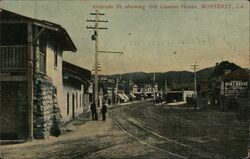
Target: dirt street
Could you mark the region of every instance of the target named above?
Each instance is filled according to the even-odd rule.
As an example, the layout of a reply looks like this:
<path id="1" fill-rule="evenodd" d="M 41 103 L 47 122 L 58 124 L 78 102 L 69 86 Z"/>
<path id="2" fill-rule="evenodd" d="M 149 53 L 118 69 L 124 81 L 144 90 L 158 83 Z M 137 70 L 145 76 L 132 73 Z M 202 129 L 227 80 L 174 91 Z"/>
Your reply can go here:
<path id="1" fill-rule="evenodd" d="M 125 158 L 130 158 L 134 159 L 143 158 L 158 158 L 175 159 L 179 154 L 179 158 L 201 159 L 231 159 L 242 158 L 247 155 L 248 121 L 239 121 L 236 114 L 232 112 L 222 112 L 211 110 L 196 110 L 184 105 L 171 107 L 164 105 L 156 107 L 152 102 L 146 102 L 121 106 L 117 108 L 109 108 L 109 113 L 106 121 L 94 121 L 90 120 L 89 114 L 85 114 L 78 117 L 73 121 L 69 123 L 66 127 L 68 131 L 58 137 L 51 137 L 45 140 L 36 140 L 22 144 L 4 145 L 0 145 L 1 158 L 19 159 L 56 158 L 70 159 L 87 158 Z M 120 124 L 121 128 L 119 128 L 116 122 L 110 118 L 115 117 L 116 121 Z"/>
<path id="2" fill-rule="evenodd" d="M 8 158 L 13 159 L 38 159 L 49 158 L 53 159 L 58 158 L 68 159 L 75 158 L 75 159 L 82 158 L 163 158 L 167 155 L 137 141 L 130 137 L 118 128 L 113 122 L 108 115 L 106 122 L 100 121 L 91 121 L 88 115 L 85 114 L 78 117 L 74 121 L 67 125 L 68 132 L 58 137 L 51 137 L 45 140 L 35 140 L 31 142 L 21 144 L 7 145 L 0 145 L 1 158 L 6 159 Z"/>

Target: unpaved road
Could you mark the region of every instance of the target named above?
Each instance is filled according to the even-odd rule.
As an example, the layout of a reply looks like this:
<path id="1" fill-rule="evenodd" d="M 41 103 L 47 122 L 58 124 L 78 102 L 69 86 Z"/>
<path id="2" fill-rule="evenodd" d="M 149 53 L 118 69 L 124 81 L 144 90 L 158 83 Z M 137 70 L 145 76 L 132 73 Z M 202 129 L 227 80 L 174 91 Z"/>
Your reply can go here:
<path id="1" fill-rule="evenodd" d="M 233 159 L 242 158 L 246 155 L 248 128 L 248 123 L 238 121 L 233 113 L 227 113 L 212 111 L 196 111 L 188 108 L 178 109 L 171 108 L 164 106 L 159 106 L 155 109 L 154 103 L 146 102 L 122 106 L 118 108 L 123 115 L 140 123 L 147 128 L 163 136 L 189 146 L 195 149 L 187 150 L 175 144 L 168 144 L 160 148 L 176 152 L 175 153 L 185 156 L 198 158 Z M 54 159 L 60 158 L 64 159 L 93 158 L 125 158 L 140 159 L 151 158 L 174 159 L 175 157 L 148 145 L 144 144 L 122 131 L 108 115 L 107 121 L 91 121 L 88 115 L 86 114 L 77 118 L 67 126 L 72 130 L 58 137 L 51 137 L 45 140 L 37 140 L 23 144 L 5 145 L 0 145 L 0 155 L 2 158 L 25 159 L 39 159 L 48 158 Z M 142 135 L 138 130 L 127 125 L 120 119 L 120 123 L 124 123 L 124 127 L 128 129 L 131 127 L 131 132 L 136 131 L 136 133 L 132 133 Z M 150 138 L 152 142 L 156 141 L 153 136 L 146 139 L 147 133 L 141 139 L 148 141 Z"/>
<path id="2" fill-rule="evenodd" d="M 157 158 L 165 158 L 169 155 L 143 144 L 132 138 L 126 134 L 117 127 L 109 116 L 109 114 L 106 122 L 100 121 L 91 121 L 88 116 L 84 115 L 79 117 L 68 125 L 72 131 L 64 134 L 58 137 L 51 137 L 45 140 L 35 140 L 31 142 L 21 144 L 7 145 L 0 145 L 0 157 L 4 159 L 45 159 L 56 159 L 60 158 L 65 159 L 92 158 Z"/>
<path id="3" fill-rule="evenodd" d="M 178 148 L 173 151 L 178 154 L 182 154 L 192 159 L 208 158 L 215 159 L 240 159 L 247 156 L 247 151 L 249 136 L 249 119 L 245 121 L 240 121 L 238 115 L 233 112 L 222 112 L 211 109 L 203 110 L 194 110 L 190 105 L 174 106 L 168 106 L 164 105 L 155 107 L 153 103 L 148 102 L 148 103 L 139 104 L 129 107 L 122 107 L 122 111 L 126 116 L 135 120 L 142 124 L 149 129 L 161 135 L 187 145 L 192 148 L 186 151 L 182 148 L 176 147 Z M 176 145 L 172 144 L 169 149 L 170 149 Z"/>

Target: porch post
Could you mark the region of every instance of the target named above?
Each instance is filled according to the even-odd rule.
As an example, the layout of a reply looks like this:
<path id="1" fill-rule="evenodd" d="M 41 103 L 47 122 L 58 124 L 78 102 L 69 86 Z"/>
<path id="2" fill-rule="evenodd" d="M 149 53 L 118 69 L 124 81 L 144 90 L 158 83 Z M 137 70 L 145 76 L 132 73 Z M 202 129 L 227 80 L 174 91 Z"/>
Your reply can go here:
<path id="1" fill-rule="evenodd" d="M 34 26 L 34 31 L 35 35 L 34 35 L 36 39 L 33 38 L 32 40 L 33 42 L 35 47 L 34 52 L 34 60 L 33 58 L 34 62 L 34 67 L 35 73 L 39 73 L 39 65 L 40 67 L 39 58 L 39 46 L 38 48 L 39 44 L 39 37 L 40 35 L 43 31 L 40 31 L 40 34 L 38 32 L 38 26 Z"/>
<path id="2" fill-rule="evenodd" d="M 27 51 L 28 55 L 28 69 L 27 76 L 28 94 L 28 140 L 33 140 L 33 50 L 32 33 L 32 24 L 30 21 L 28 24 L 28 47 Z"/>

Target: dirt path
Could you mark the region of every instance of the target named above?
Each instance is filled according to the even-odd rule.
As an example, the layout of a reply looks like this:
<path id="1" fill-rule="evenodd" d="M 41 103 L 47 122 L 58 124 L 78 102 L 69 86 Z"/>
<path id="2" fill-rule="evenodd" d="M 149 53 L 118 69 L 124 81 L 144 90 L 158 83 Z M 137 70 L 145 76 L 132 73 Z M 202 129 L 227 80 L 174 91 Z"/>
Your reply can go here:
<path id="1" fill-rule="evenodd" d="M 45 140 L 34 140 L 34 141 L 21 144 L 7 145 L 0 145 L 0 154 L 1 158 L 6 159 L 8 158 L 13 159 L 39 159 L 46 158 L 50 159 L 61 158 L 65 159 L 92 158 L 163 158 L 164 155 L 155 150 L 150 147 L 146 146 L 130 137 L 119 129 L 112 121 L 109 116 L 105 122 L 101 121 L 93 121 L 89 120 L 89 117 L 85 115 L 77 118 L 66 127 L 73 131 L 68 132 L 58 137 L 51 137 Z"/>
<path id="2" fill-rule="evenodd" d="M 193 156 L 200 156 L 196 159 L 204 158 L 219 159 L 223 158 L 228 159 L 243 158 L 246 154 L 248 131 L 248 122 L 239 122 L 233 113 L 228 113 L 211 110 L 206 111 L 171 109 L 162 106 L 155 109 L 153 103 L 147 102 L 145 103 L 138 103 L 119 107 L 121 113 L 139 122 L 147 128 L 165 137 L 190 146 L 190 147 L 198 149 Z M 93 121 L 86 115 L 77 118 L 66 127 L 71 131 L 62 135 L 57 138 L 53 137 L 45 140 L 36 140 L 27 143 L 10 145 L 0 145 L 0 157 L 14 159 L 41 159 L 45 158 L 52 159 L 72 159 L 87 158 L 94 159 L 98 158 L 103 159 L 118 159 L 122 158 L 127 159 L 163 158 L 172 159 L 167 154 L 154 148 L 141 143 L 122 131 L 111 119 L 108 114 L 107 121 Z M 187 156 L 192 155 L 188 151 Z M 215 154 L 212 158 L 209 154 Z M 170 144 L 168 148 L 172 149 Z"/>
<path id="3" fill-rule="evenodd" d="M 211 109 L 205 110 L 200 110 L 186 109 L 190 107 L 183 105 L 183 109 L 176 108 L 163 105 L 156 108 L 153 103 L 145 103 L 143 104 L 139 104 L 134 107 L 124 107 L 122 112 L 131 118 L 136 120 L 149 129 L 154 131 L 163 136 L 177 141 L 188 145 L 196 149 L 200 150 L 201 153 L 197 153 L 193 155 L 197 155 L 201 156 L 196 159 L 205 158 L 222 159 L 220 158 L 231 159 L 242 158 L 247 156 L 248 127 L 248 121 L 239 121 L 236 114 L 233 112 L 222 112 Z M 194 158 L 191 153 L 187 153 L 192 156 L 190 158 Z"/>

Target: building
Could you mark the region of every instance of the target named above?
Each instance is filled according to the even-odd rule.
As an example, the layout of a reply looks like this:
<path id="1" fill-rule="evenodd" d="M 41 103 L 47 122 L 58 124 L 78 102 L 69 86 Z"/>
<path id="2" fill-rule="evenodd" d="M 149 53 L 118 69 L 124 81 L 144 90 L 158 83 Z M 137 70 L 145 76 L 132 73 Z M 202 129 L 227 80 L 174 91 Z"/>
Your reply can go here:
<path id="1" fill-rule="evenodd" d="M 217 63 L 214 70 L 207 81 L 200 81 L 198 84 L 198 105 L 205 108 L 206 106 L 210 105 L 225 111 L 230 110 L 234 110 L 238 111 L 239 107 L 240 108 L 246 107 L 243 105 L 249 105 L 247 95 L 248 97 L 249 87 L 248 85 L 249 81 L 249 73 L 247 70 L 243 69 L 235 64 L 227 61 L 224 61 L 220 63 Z"/>
<path id="2" fill-rule="evenodd" d="M 222 75 L 221 88 L 221 94 L 226 96 L 227 97 L 235 98 L 239 97 L 248 98 L 249 82 L 249 74 L 246 70 L 242 69 L 239 69 L 224 75 L 223 77 Z"/>
<path id="3" fill-rule="evenodd" d="M 175 102 L 173 101 L 180 102 L 187 102 L 187 98 L 193 98 L 194 96 L 194 91 L 177 90 L 169 90 L 166 94 L 167 102 Z"/>
<path id="4" fill-rule="evenodd" d="M 114 98 L 114 91 L 116 84 L 116 83 L 115 79 L 105 76 L 101 75 L 99 77 L 98 83 L 98 87 L 99 91 L 98 96 L 99 100 L 98 101 L 98 107 L 102 107 L 103 102 L 106 102 L 106 104 L 111 105 L 113 104 L 115 99 Z"/>
<path id="5" fill-rule="evenodd" d="M 104 86 L 107 93 L 106 97 L 106 101 L 108 105 L 113 105 L 115 102 L 115 97 L 116 83 L 116 79 L 109 77 L 104 77 L 104 79 L 102 79 L 103 83 L 103 87 Z"/>
<path id="6" fill-rule="evenodd" d="M 63 118 L 64 122 L 68 121 L 71 119 L 84 112 L 88 109 L 90 102 L 89 88 L 90 84 L 91 76 L 91 71 L 85 69 L 72 64 L 65 61 L 63 61 L 63 103 L 61 107 L 61 114 Z"/>
<path id="7" fill-rule="evenodd" d="M 211 97 L 211 104 L 214 105 L 220 106 L 222 101 L 221 94 L 221 86 L 222 76 L 223 76 L 230 73 L 231 72 L 242 68 L 233 63 L 231 63 L 228 61 L 223 61 L 220 63 L 216 63 L 215 69 L 214 70 L 210 76 L 208 80 L 209 82 L 210 91 Z"/>
<path id="8" fill-rule="evenodd" d="M 64 93 L 63 95 L 62 61 L 63 51 L 67 51 L 76 52 L 76 48 L 67 31 L 61 26 L 57 24 L 42 20 L 35 19 L 21 15 L 2 9 L 0 9 L 0 92 L 1 107 L 0 118 L 0 126 L 1 124 L 0 135 L 1 139 L 8 139 L 23 140 L 37 138 L 45 138 L 50 135 L 60 135 L 60 124 L 63 119 L 65 113 L 64 109 L 60 109 L 63 104 Z"/>
<path id="9" fill-rule="evenodd" d="M 126 94 L 126 84 L 125 80 L 119 79 L 118 80 L 117 89 L 116 87 L 117 91 L 115 93 L 116 97 L 117 95 L 117 100 L 118 104 L 121 103 L 125 103 L 130 101 L 130 99 Z"/>
<path id="10" fill-rule="evenodd" d="M 222 100 L 221 105 L 224 110 L 230 110 L 241 111 L 248 114 L 250 113 L 249 98 L 250 87 L 249 86 L 249 72 L 246 70 L 242 69 L 238 69 L 222 76 L 221 81 L 221 87 L 220 92 L 221 98 Z"/>
<path id="11" fill-rule="evenodd" d="M 129 92 L 129 87 L 128 82 L 125 81 L 117 78 L 117 79 L 110 77 L 102 77 L 101 80 L 104 87 L 105 93 L 106 93 L 105 100 L 108 104 L 114 104 L 119 103 L 117 104 L 128 102 L 130 101 Z"/>
<path id="12" fill-rule="evenodd" d="M 139 83 L 137 84 L 133 84 L 132 88 L 131 89 L 131 93 L 132 93 L 134 97 L 135 95 L 137 99 L 143 99 L 147 98 L 158 97 L 162 96 L 162 94 L 159 90 L 158 84 L 157 83 L 153 84 L 147 84 Z"/>
<path id="13" fill-rule="evenodd" d="M 211 82 L 209 80 L 205 81 L 206 80 L 202 81 L 199 81 L 197 85 L 197 100 L 196 104 L 202 109 L 206 109 L 209 105 L 210 106 L 212 98 L 212 94 L 211 91 L 212 93 L 211 89 L 212 91 L 210 84 L 211 86 Z"/>

